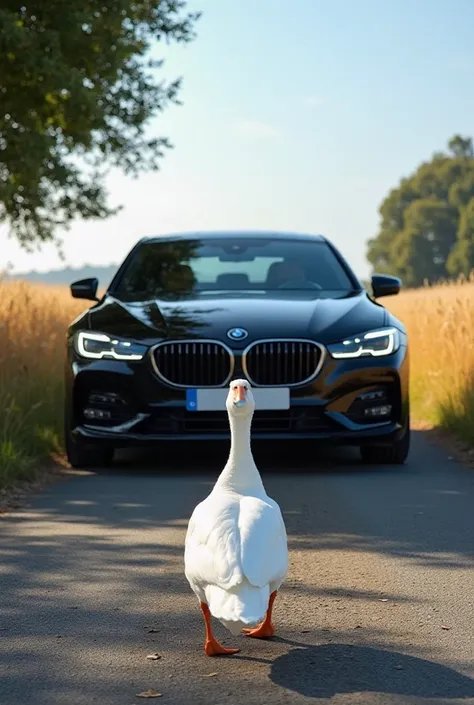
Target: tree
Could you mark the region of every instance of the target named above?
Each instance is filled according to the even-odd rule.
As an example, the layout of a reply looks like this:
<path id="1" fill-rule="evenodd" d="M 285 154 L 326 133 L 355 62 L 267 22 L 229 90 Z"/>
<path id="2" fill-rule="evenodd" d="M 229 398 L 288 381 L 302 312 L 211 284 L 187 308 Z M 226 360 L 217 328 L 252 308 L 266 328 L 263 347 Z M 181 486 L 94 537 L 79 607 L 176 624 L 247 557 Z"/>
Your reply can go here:
<path id="1" fill-rule="evenodd" d="M 469 274 L 474 267 L 474 149 L 472 139 L 455 135 L 448 143 L 448 153 L 438 152 L 434 154 L 432 160 L 421 164 L 411 176 L 402 179 L 398 187 L 390 191 L 379 210 L 381 221 L 378 235 L 368 242 L 367 258 L 377 272 L 395 274 L 401 277 L 408 286 L 420 286 L 426 278 L 431 283 L 443 278 Z"/>
<path id="2" fill-rule="evenodd" d="M 449 255 L 447 262 L 447 269 L 450 274 L 457 275 L 461 274 L 468 276 L 474 267 L 474 196 L 462 210 L 462 214 L 460 220 L 457 240 Z"/>
<path id="3" fill-rule="evenodd" d="M 22 6 L 13 0 L 3 0 L 0 11 L 0 222 L 7 222 L 23 247 L 27 249 L 50 240 L 58 242 L 57 229 L 68 226 L 74 218 L 105 218 L 118 211 L 108 205 L 105 178 L 108 168 L 117 167 L 132 175 L 157 168 L 166 149 L 172 147 L 168 139 L 147 134 L 149 120 L 172 103 L 177 103 L 181 79 L 170 82 L 158 81 L 155 73 L 163 63 L 149 58 L 153 40 L 186 43 L 194 38 L 194 26 L 200 14 L 187 12 L 185 0 L 37 0 Z"/>

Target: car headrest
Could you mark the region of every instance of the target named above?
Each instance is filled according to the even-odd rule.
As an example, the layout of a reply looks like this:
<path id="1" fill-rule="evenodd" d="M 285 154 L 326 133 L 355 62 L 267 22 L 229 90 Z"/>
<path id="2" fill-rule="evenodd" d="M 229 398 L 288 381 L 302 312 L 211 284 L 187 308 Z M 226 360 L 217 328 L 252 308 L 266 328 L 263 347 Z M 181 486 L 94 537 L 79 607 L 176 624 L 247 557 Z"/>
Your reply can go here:
<path id="1" fill-rule="evenodd" d="M 277 286 L 285 281 L 286 277 L 284 276 L 285 266 L 285 262 L 275 262 L 270 265 L 268 270 L 266 282 L 268 286 Z"/>

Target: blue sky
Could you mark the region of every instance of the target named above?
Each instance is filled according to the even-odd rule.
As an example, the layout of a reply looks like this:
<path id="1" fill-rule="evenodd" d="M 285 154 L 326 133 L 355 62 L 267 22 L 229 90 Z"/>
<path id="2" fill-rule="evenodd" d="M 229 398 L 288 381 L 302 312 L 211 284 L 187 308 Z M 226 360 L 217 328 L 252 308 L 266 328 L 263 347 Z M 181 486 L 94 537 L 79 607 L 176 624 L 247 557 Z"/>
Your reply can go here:
<path id="1" fill-rule="evenodd" d="M 112 202 L 126 205 L 121 214 L 104 222 L 78 222 L 65 237 L 66 262 L 72 265 L 118 263 L 140 236 L 168 232 L 212 228 L 275 228 L 324 233 L 335 242 L 362 278 L 370 272 L 365 257 L 365 241 L 377 232 L 379 205 L 389 189 L 435 151 L 443 149 L 452 134 L 474 135 L 474 46 L 474 1 L 466 0 L 266 0 L 193 0 L 188 7 L 203 10 L 196 41 L 184 47 L 157 46 L 156 54 L 167 58 L 159 77 L 183 77 L 182 106 L 169 109 L 149 126 L 153 133 L 169 136 L 176 147 L 166 155 L 159 173 L 145 174 L 135 180 L 113 171 L 108 181 Z M 61 262 L 52 246 L 39 253 L 24 254 L 2 227 L 0 237 L 3 264 L 10 261 L 16 270 L 60 268 Z"/>

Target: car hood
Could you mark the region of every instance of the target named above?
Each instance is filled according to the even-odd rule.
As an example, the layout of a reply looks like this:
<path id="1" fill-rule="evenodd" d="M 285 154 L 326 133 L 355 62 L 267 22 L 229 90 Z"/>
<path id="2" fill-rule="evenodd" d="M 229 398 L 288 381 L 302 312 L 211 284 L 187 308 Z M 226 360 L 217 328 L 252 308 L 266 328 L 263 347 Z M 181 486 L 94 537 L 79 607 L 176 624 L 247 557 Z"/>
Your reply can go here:
<path id="1" fill-rule="evenodd" d="M 347 336 L 385 325 L 387 321 L 385 309 L 370 299 L 365 292 L 359 292 L 339 298 L 318 298 L 311 292 L 292 292 L 293 295 L 275 293 L 271 295 L 239 294 L 227 294 L 213 298 L 199 298 L 174 301 L 155 300 L 143 302 L 127 302 L 108 296 L 89 311 L 89 325 L 91 329 L 139 340 L 151 344 L 158 340 L 180 338 L 210 338 L 230 342 L 226 332 L 235 327 L 244 328 L 248 333 L 246 339 L 239 342 L 232 341 L 232 347 L 243 347 L 255 339 L 272 338 L 310 338 L 326 344 Z"/>

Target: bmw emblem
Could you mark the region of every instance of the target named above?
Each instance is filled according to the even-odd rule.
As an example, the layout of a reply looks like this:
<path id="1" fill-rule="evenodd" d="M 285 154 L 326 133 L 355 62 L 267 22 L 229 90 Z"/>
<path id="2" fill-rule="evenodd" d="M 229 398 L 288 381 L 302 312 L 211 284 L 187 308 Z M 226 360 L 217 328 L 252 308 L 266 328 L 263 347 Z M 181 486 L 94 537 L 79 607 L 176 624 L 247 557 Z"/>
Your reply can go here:
<path id="1" fill-rule="evenodd" d="M 245 339 L 248 335 L 248 331 L 242 328 L 232 328 L 227 332 L 227 336 L 231 339 L 235 341 L 239 341 Z"/>

